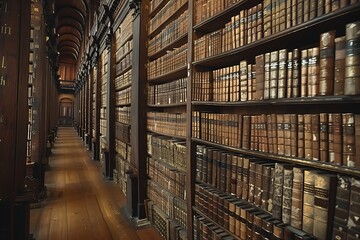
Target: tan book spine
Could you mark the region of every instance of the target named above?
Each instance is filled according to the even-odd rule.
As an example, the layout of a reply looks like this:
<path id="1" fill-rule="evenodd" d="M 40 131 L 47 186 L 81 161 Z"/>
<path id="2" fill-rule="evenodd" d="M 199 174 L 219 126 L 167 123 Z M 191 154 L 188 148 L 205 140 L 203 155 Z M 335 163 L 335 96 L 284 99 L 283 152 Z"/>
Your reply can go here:
<path id="1" fill-rule="evenodd" d="M 293 52 L 288 52 L 287 63 L 287 74 L 286 79 L 287 77 L 286 84 L 286 98 L 290 98 L 292 97 L 292 93 L 293 75 Z"/>
<path id="2" fill-rule="evenodd" d="M 335 56 L 334 83 L 334 95 L 343 95 L 344 93 L 344 88 L 345 72 L 345 68 L 346 48 L 346 39 L 344 35 L 343 37 L 335 38 Z"/>
<path id="3" fill-rule="evenodd" d="M 263 28 L 264 32 L 264 37 L 267 37 L 271 35 L 272 33 L 272 19 L 271 21 L 272 15 L 272 0 L 264 0 L 263 5 L 263 18 L 264 24 Z"/>
<path id="4" fill-rule="evenodd" d="M 301 95 L 301 69 L 300 71 L 301 66 L 300 53 L 299 49 L 294 49 L 293 52 L 293 62 L 292 66 L 293 68 L 292 73 L 293 71 L 292 80 L 292 97 L 300 97 Z"/>
<path id="5" fill-rule="evenodd" d="M 255 61 L 256 59 L 256 92 L 254 101 L 255 100 L 263 100 L 264 98 L 264 81 L 265 83 L 264 77 L 265 71 L 264 67 L 265 63 L 264 58 L 264 54 L 262 54 L 257 56 L 256 55 Z"/>
<path id="6" fill-rule="evenodd" d="M 319 149 L 320 139 L 319 120 L 319 114 L 312 114 L 311 117 L 311 123 L 312 141 L 312 160 L 319 160 L 320 158 L 319 153 L 320 155 Z"/>
<path id="7" fill-rule="evenodd" d="M 308 233 L 313 234 L 314 230 L 314 206 L 315 184 L 315 172 L 310 170 L 304 170 L 304 182 L 303 203 L 303 217 L 302 230 L 303 230 Z"/>
<path id="8" fill-rule="evenodd" d="M 304 22 L 303 18 L 304 16 L 304 1 L 306 0 L 297 0 L 297 8 L 296 6 L 297 12 L 297 24 L 300 24 Z"/>
<path id="9" fill-rule="evenodd" d="M 302 229 L 303 206 L 303 198 L 304 176 L 304 168 L 294 167 L 293 170 L 292 194 L 291 203 L 291 225 L 299 229 Z"/>
<path id="10" fill-rule="evenodd" d="M 284 114 L 284 121 L 283 125 L 284 133 L 284 155 L 287 156 L 291 156 L 291 147 L 292 143 L 291 134 L 293 130 L 290 128 L 292 127 L 291 120 L 291 114 Z"/>
<path id="11" fill-rule="evenodd" d="M 308 89 L 308 54 L 308 50 L 306 49 L 301 51 L 301 88 L 301 97 L 307 97 Z"/>
<path id="12" fill-rule="evenodd" d="M 328 134 L 329 142 L 329 162 L 332 163 L 339 165 L 342 165 L 342 119 L 341 114 L 330 113 L 328 114 L 329 132 L 329 136 Z"/>
<path id="13" fill-rule="evenodd" d="M 279 55 L 278 74 L 278 89 L 277 98 L 285 98 L 286 96 L 286 90 L 287 82 L 286 84 L 287 70 L 287 60 L 288 54 L 286 49 L 283 49 L 279 51 Z"/>
<path id="14" fill-rule="evenodd" d="M 328 162 L 329 159 L 328 158 L 329 149 L 328 144 L 329 146 L 329 142 L 328 135 L 329 137 L 328 124 L 328 114 L 326 113 L 320 113 L 319 119 L 320 127 L 319 125 L 320 135 L 320 142 L 319 147 L 320 157 L 320 161 L 324 162 Z"/>
<path id="15" fill-rule="evenodd" d="M 270 57 L 270 89 L 269 87 L 270 93 L 270 99 L 276 99 L 278 94 L 278 81 L 279 71 L 278 67 L 279 63 L 279 51 L 272 51 Z"/>
<path id="16" fill-rule="evenodd" d="M 298 139 L 297 143 L 298 145 L 298 149 L 297 156 L 300 158 L 304 158 L 305 156 L 305 130 L 304 115 L 300 114 L 299 113 L 297 121 L 298 123 Z"/>
<path id="17" fill-rule="evenodd" d="M 244 60 L 240 62 L 240 98 L 241 101 L 247 101 L 248 99 L 248 75 L 247 62 L 248 61 Z"/>
<path id="18" fill-rule="evenodd" d="M 305 114 L 304 117 L 304 148 L 305 156 L 303 156 L 307 159 L 312 160 L 313 158 L 312 153 L 313 155 L 312 146 L 313 137 L 312 134 L 312 123 L 311 114 Z"/>
<path id="19" fill-rule="evenodd" d="M 264 99 L 269 99 L 270 97 L 270 62 L 271 64 L 270 57 L 270 53 L 266 53 L 264 56 Z"/>
<path id="20" fill-rule="evenodd" d="M 284 155 L 285 145 L 284 127 L 284 115 L 282 114 L 278 114 L 276 115 L 277 131 L 277 154 L 282 155 Z"/>
<path id="21" fill-rule="evenodd" d="M 346 166 L 351 167 L 355 167 L 355 156 L 356 152 L 355 133 L 355 121 L 354 114 L 352 113 L 345 113 L 343 114 L 342 115 L 342 133 L 343 139 L 342 137 L 343 143 L 343 147 L 342 145 L 343 153 L 343 164 Z"/>
<path id="22" fill-rule="evenodd" d="M 335 31 L 329 31 L 331 32 L 327 32 L 320 35 L 320 70 L 319 91 L 319 95 L 332 95 L 333 91 L 334 76 L 335 56 Z"/>

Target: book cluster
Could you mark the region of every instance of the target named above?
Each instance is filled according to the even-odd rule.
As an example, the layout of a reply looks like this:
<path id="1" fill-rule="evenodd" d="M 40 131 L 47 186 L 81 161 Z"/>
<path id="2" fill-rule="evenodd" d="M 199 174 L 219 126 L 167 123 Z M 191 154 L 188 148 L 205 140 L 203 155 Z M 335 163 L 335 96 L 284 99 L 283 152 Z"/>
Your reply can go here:
<path id="1" fill-rule="evenodd" d="M 118 154 L 116 157 L 116 166 L 113 170 L 113 180 L 121 189 L 125 196 L 126 196 L 126 192 L 127 176 L 126 172 L 130 169 L 129 164 L 128 162 L 131 160 L 126 160 L 122 159 Z"/>
<path id="2" fill-rule="evenodd" d="M 221 114 L 202 112 L 203 113 L 193 112 L 193 137 L 207 141 L 229 146 L 285 156 L 303 158 L 310 160 L 325 162 L 350 167 L 360 168 L 360 152 L 357 150 L 360 142 L 359 134 L 360 122 L 359 116 L 352 113 L 289 114 L 274 114 L 249 116 L 234 114 Z"/>
<path id="3" fill-rule="evenodd" d="M 100 69 L 101 73 L 101 78 L 100 85 L 101 83 L 100 90 L 100 133 L 102 136 L 106 136 L 107 122 L 106 118 L 107 106 L 106 101 L 107 103 L 107 81 L 108 75 L 107 71 L 108 65 L 107 61 L 108 57 L 108 51 L 104 50 L 100 56 L 101 60 Z M 101 138 L 101 148 L 105 148 L 107 144 L 105 138 Z"/>
<path id="4" fill-rule="evenodd" d="M 147 115 L 147 119 L 148 129 L 151 131 L 156 133 L 160 133 L 168 135 L 181 137 L 185 137 L 186 133 L 186 114 L 184 113 L 178 113 L 158 112 L 148 112 Z"/>
<path id="5" fill-rule="evenodd" d="M 131 107 L 126 107 L 127 106 L 123 107 L 116 107 L 115 110 L 115 121 L 125 124 L 126 124 L 130 125 L 131 113 Z"/>
<path id="6" fill-rule="evenodd" d="M 278 236 L 279 230 L 275 231 L 275 227 L 281 228 L 281 234 L 275 239 L 294 239 L 284 236 L 285 229 L 290 226 L 315 236 L 319 239 L 329 239 L 333 236 L 341 234 L 341 229 L 353 236 L 359 233 L 359 222 L 352 220 L 358 216 L 356 207 L 359 207 L 357 201 L 353 201 L 350 195 L 350 187 L 355 200 L 359 195 L 359 190 L 356 184 L 359 180 L 345 176 L 332 174 L 323 171 L 310 169 L 290 164 L 283 164 L 261 159 L 239 155 L 213 148 L 197 145 L 196 168 L 197 172 L 196 178 L 199 183 L 195 185 L 195 205 L 196 209 L 241 239 L 252 236 L 254 240 L 256 235 L 269 236 L 277 232 Z M 296 234 L 297 231 L 289 231 L 286 236 L 290 234 Z M 271 228 L 263 229 L 261 228 L 270 224 Z M 351 189 L 350 185 L 350 181 L 354 182 Z M 335 216 L 334 226 L 333 220 Z"/>
<path id="7" fill-rule="evenodd" d="M 358 2 L 357 0 L 351 1 L 351 3 L 347 1 L 326 1 L 326 5 L 323 1 L 307 1 L 301 0 L 297 1 L 283 0 L 264 0 L 263 2 L 248 9 L 240 10 L 239 14 L 232 17 L 230 22 L 226 23 L 225 27 L 205 35 L 194 41 L 194 60 L 197 61 L 204 58 L 220 54 L 224 52 L 232 50 L 259 40 L 263 38 L 282 31 L 328 13 Z M 200 4 L 198 8 L 205 7 Z"/>
<path id="8" fill-rule="evenodd" d="M 122 90 L 116 91 L 115 95 L 116 103 L 115 103 L 117 106 L 122 105 L 126 105 L 131 103 L 131 87 L 129 87 Z"/>
<path id="9" fill-rule="evenodd" d="M 151 33 L 154 31 L 165 22 L 176 12 L 182 7 L 186 4 L 187 4 L 187 0 L 169 0 L 165 5 L 154 17 L 150 19 L 149 26 L 149 33 Z"/>
<path id="10" fill-rule="evenodd" d="M 240 0 L 226 0 L 222 1 L 210 0 L 196 0 L 195 3 L 195 24 L 198 24 L 203 21 L 227 9 L 232 6 L 238 2 L 240 2 Z"/>
<path id="11" fill-rule="evenodd" d="M 131 69 L 127 71 L 120 75 L 115 78 L 115 90 L 119 90 L 119 89 L 129 85 L 131 84 L 132 76 L 132 71 Z"/>
<path id="12" fill-rule="evenodd" d="M 127 41 L 132 41 L 128 39 L 130 39 L 133 33 L 132 27 L 133 22 L 133 18 L 132 16 L 133 10 L 129 10 L 128 14 L 126 16 L 122 22 L 119 26 L 119 27 L 115 34 L 116 34 L 116 46 L 122 47 Z M 132 43 L 128 43 L 131 45 L 132 46 Z M 130 49 L 129 50 L 133 48 L 128 48 Z"/>
<path id="13" fill-rule="evenodd" d="M 186 67 L 187 61 L 187 50 L 188 52 L 187 44 L 185 44 L 177 48 L 176 48 L 163 56 L 155 60 L 148 63 L 148 79 L 150 80 L 157 77 L 161 76 L 180 69 Z"/>
<path id="14" fill-rule="evenodd" d="M 147 139 L 148 147 L 148 151 L 150 155 L 154 158 L 166 163 L 172 167 L 185 172 L 186 170 L 186 143 L 183 141 L 177 141 L 172 138 L 167 137 L 159 135 L 148 134 Z"/>
<path id="15" fill-rule="evenodd" d="M 359 57 L 359 47 L 354 43 L 359 41 L 360 37 L 359 31 L 360 27 L 360 22 L 351 23 L 346 26 L 346 36 L 335 38 L 335 30 L 321 34 L 320 39 L 320 46 L 302 50 L 296 49 L 290 51 L 283 49 L 259 55 L 255 59 L 255 64 L 251 64 L 246 60 L 242 60 L 239 65 L 224 68 L 208 72 L 199 72 L 194 74 L 192 99 L 201 101 L 208 100 L 228 102 L 271 99 L 339 95 L 354 95 L 360 93 L 360 66 L 357 61 Z M 210 96 L 202 96 L 207 94 Z"/>
<path id="16" fill-rule="evenodd" d="M 149 40 L 148 53 L 149 57 L 150 56 L 160 50 L 167 46 L 169 44 L 178 39 L 186 34 L 187 34 L 188 28 L 188 10 L 184 10 L 186 11 L 183 13 L 177 18 L 171 22 L 158 34 L 154 37 Z"/>
<path id="17" fill-rule="evenodd" d="M 187 78 L 182 78 L 171 82 L 155 85 L 151 85 L 149 86 L 148 97 L 148 104 L 153 105 L 169 104 L 184 103 L 186 102 L 187 88 Z"/>
<path id="18" fill-rule="evenodd" d="M 125 143 L 130 144 L 131 129 L 131 125 L 125 124 L 119 122 L 115 122 L 115 138 Z"/>
<path id="19" fill-rule="evenodd" d="M 124 55 L 118 63 L 117 61 L 116 68 L 116 74 L 117 76 L 121 74 L 130 67 L 131 67 L 132 63 L 132 51 L 131 51 Z"/>

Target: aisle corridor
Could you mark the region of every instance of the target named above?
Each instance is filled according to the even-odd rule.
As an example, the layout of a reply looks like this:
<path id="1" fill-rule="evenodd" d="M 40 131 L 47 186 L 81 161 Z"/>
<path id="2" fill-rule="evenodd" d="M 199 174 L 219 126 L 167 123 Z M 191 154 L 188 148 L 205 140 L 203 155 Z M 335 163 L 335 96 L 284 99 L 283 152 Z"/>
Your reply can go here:
<path id="1" fill-rule="evenodd" d="M 58 129 L 58 137 L 55 143 L 49 162 L 49 169 L 46 173 L 45 184 L 46 182 L 48 197 L 43 203 L 41 208 L 31 209 L 31 216 L 30 231 L 36 240 L 67 240 L 85 240 L 97 239 L 101 240 L 120 239 L 128 240 L 145 239 L 154 239 L 154 237 L 146 238 L 138 236 L 134 228 L 130 224 L 126 215 L 125 202 L 125 198 L 120 189 L 111 181 L 105 180 L 100 173 L 100 164 L 90 159 L 90 152 L 86 150 L 83 143 L 72 127 L 63 127 Z"/>

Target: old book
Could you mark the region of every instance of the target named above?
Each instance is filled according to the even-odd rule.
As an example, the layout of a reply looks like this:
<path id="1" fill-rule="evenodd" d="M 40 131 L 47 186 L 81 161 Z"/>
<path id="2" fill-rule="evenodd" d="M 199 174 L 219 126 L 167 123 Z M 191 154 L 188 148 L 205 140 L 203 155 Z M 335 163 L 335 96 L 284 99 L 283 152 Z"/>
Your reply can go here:
<path id="1" fill-rule="evenodd" d="M 297 13 L 297 24 L 300 24 L 304 22 L 303 18 L 304 16 L 304 0 L 297 0 L 297 7 L 296 5 Z"/>
<path id="2" fill-rule="evenodd" d="M 293 71 L 292 80 L 292 97 L 300 97 L 301 95 L 301 69 L 300 71 L 301 66 L 300 51 L 299 49 L 294 49 L 293 52 L 293 60 L 292 69 L 293 67 L 292 73 Z"/>
<path id="3" fill-rule="evenodd" d="M 257 178 L 257 174 L 261 176 L 261 165 L 262 162 L 258 160 L 253 160 L 255 161 L 251 161 L 249 165 L 249 188 L 248 201 L 251 203 L 255 203 L 255 186 Z M 259 170 L 259 172 L 256 171 Z M 260 166 L 258 166 L 259 164 Z M 261 185 L 261 182 L 260 183 Z"/>
<path id="4" fill-rule="evenodd" d="M 248 73 L 247 62 L 248 61 L 244 60 L 240 62 L 240 97 L 240 101 L 247 101 L 248 99 Z"/>
<path id="5" fill-rule="evenodd" d="M 342 118 L 341 114 L 335 113 L 329 113 L 328 116 L 329 136 L 328 134 L 329 142 L 329 162 L 334 164 L 341 165 L 343 164 L 342 159 Z"/>
<path id="6" fill-rule="evenodd" d="M 284 172 L 284 164 L 276 163 L 275 166 L 275 173 L 273 187 L 273 206 L 272 213 L 274 218 L 281 220 L 282 218 L 282 204 L 283 192 Z"/>
<path id="7" fill-rule="evenodd" d="M 304 158 L 305 156 L 305 128 L 304 115 L 300 114 L 299 113 L 297 121 L 298 123 L 297 127 L 298 133 L 298 139 L 297 143 L 298 147 L 297 156 L 300 158 Z"/>
<path id="8" fill-rule="evenodd" d="M 360 115 L 358 114 L 357 114 L 353 117 L 355 117 L 355 161 L 355 166 L 356 168 L 360 168 Z"/>
<path id="9" fill-rule="evenodd" d="M 315 1 L 310 1 L 309 4 L 310 4 L 309 9 L 309 20 L 310 20 L 314 19 L 317 15 L 317 2 Z"/>
<path id="10" fill-rule="evenodd" d="M 271 135 L 272 139 L 273 153 L 276 154 L 278 153 L 278 146 L 277 129 L 277 123 L 276 114 L 271 114 L 271 116 L 270 125 L 272 126 L 271 130 L 272 129 Z"/>
<path id="11" fill-rule="evenodd" d="M 311 117 L 311 123 L 312 141 L 312 160 L 319 160 L 320 158 L 319 153 L 320 155 L 319 149 L 320 151 L 320 146 L 319 148 L 320 143 L 320 139 L 319 120 L 319 114 L 312 114 Z"/>
<path id="12" fill-rule="evenodd" d="M 293 170 L 292 194 L 291 203 L 291 225 L 299 229 L 302 229 L 303 206 L 303 199 L 304 177 L 304 168 L 296 167 L 294 167 Z"/>
<path id="13" fill-rule="evenodd" d="M 277 142 L 277 154 L 282 155 L 284 155 L 285 145 L 284 127 L 284 115 L 282 114 L 278 114 L 277 113 L 276 118 Z"/>
<path id="14" fill-rule="evenodd" d="M 252 7 L 247 10 L 247 31 L 246 36 L 247 34 L 246 43 L 248 44 L 252 42 L 252 38 L 253 34 L 252 35 L 253 29 L 253 23 L 254 25 L 253 17 L 254 7 Z"/>
<path id="15" fill-rule="evenodd" d="M 263 5 L 264 4 L 260 3 L 257 5 L 257 9 L 256 18 L 257 18 L 256 23 L 256 40 L 261 40 L 259 39 L 263 38 L 263 26 L 264 22 L 263 17 Z"/>
<path id="16" fill-rule="evenodd" d="M 334 74 L 335 58 L 335 38 L 336 34 L 335 31 L 330 31 L 320 35 L 320 70 L 319 91 L 319 95 L 332 95 L 333 93 Z"/>
<path id="17" fill-rule="evenodd" d="M 333 238 L 343 240 L 347 239 L 347 232 L 348 228 L 347 228 L 349 212 L 350 204 L 351 179 L 351 178 L 345 176 L 339 175 L 337 177 L 337 186 L 336 193 L 335 208 L 333 228 Z"/>
<path id="18" fill-rule="evenodd" d="M 319 95 L 319 49 L 320 48 L 316 47 L 314 48 L 308 49 L 308 84 L 307 97 L 311 97 Z"/>
<path id="19" fill-rule="evenodd" d="M 272 33 L 272 0 L 264 0 L 263 5 L 263 18 L 264 24 L 263 29 L 264 33 L 264 37 L 267 37 L 271 35 Z"/>
<path id="20" fill-rule="evenodd" d="M 272 34 L 274 34 L 278 32 L 277 29 L 278 26 L 277 23 L 278 18 L 279 14 L 278 16 L 279 11 L 278 13 L 279 5 L 279 0 L 272 0 L 271 7 L 271 23 L 272 31 L 271 29 Z"/>
<path id="21" fill-rule="evenodd" d="M 285 9 L 286 13 L 286 29 L 290 28 L 292 25 L 292 0 L 286 0 L 286 11 Z"/>
<path id="22" fill-rule="evenodd" d="M 317 173 L 311 170 L 304 170 L 304 182 L 303 203 L 303 217 L 302 230 L 311 234 L 313 234 L 314 230 L 314 205 L 315 183 L 315 174 Z"/>
<path id="23" fill-rule="evenodd" d="M 328 144 L 329 140 L 328 137 L 329 133 L 328 128 L 328 114 L 326 113 L 320 113 L 319 120 L 319 132 L 320 130 L 319 137 L 319 148 L 320 156 L 319 160 L 323 162 L 328 162 L 328 150 L 329 152 Z"/>
<path id="24" fill-rule="evenodd" d="M 279 6 L 278 26 L 278 31 L 284 31 L 286 28 L 286 8 L 287 10 L 286 4 L 286 0 L 279 0 L 278 4 Z"/>
<path id="25" fill-rule="evenodd" d="M 321 15 L 325 14 L 325 0 L 318 0 L 317 3 L 317 16 L 323 16 Z"/>
<path id="26" fill-rule="evenodd" d="M 290 147 L 290 156 L 294 157 L 298 156 L 298 118 L 297 114 L 290 114 Z"/>
<path id="27" fill-rule="evenodd" d="M 312 160 L 313 158 L 313 153 L 312 149 L 313 145 L 312 126 L 312 115 L 310 114 L 304 114 L 304 157 L 307 159 Z"/>
<path id="28" fill-rule="evenodd" d="M 310 0 L 303 0 L 303 22 L 307 22 L 309 20 L 310 6 Z"/>
<path id="29" fill-rule="evenodd" d="M 270 195 L 272 180 L 272 173 L 274 170 L 275 164 L 273 163 L 271 164 L 263 164 L 262 169 L 262 178 L 261 189 L 257 189 L 261 192 L 261 208 L 265 210 L 267 210 L 269 209 L 269 205 L 272 204 L 272 198 L 271 200 Z"/>
<path id="30" fill-rule="evenodd" d="M 307 97 L 308 89 L 308 49 L 305 49 L 301 51 L 301 69 L 300 90 L 300 96 L 303 97 Z"/>
<path id="31" fill-rule="evenodd" d="M 269 99 L 270 97 L 270 63 L 271 65 L 270 57 L 270 53 L 265 53 L 264 58 L 264 99 Z"/>
<path id="32" fill-rule="evenodd" d="M 360 217 L 359 219 L 360 211 L 360 180 L 356 178 L 351 178 L 351 183 L 350 200 L 350 204 L 348 221 L 348 225 L 347 225 L 349 229 L 348 234 L 348 239 L 356 239 L 356 236 L 358 236 L 360 227 Z M 352 228 L 355 231 L 351 231 Z"/>
<path id="33" fill-rule="evenodd" d="M 249 196 L 249 175 L 250 159 L 246 157 L 244 157 L 243 160 L 242 177 L 242 191 L 241 195 L 242 199 L 247 201 Z"/>
<path id="34" fill-rule="evenodd" d="M 265 66 L 264 54 L 262 54 L 255 57 L 256 64 L 256 93 L 254 99 L 255 100 L 263 100 L 264 98 L 264 85 L 265 81 L 264 76 L 265 78 L 265 73 L 264 64 Z"/>
<path id="35" fill-rule="evenodd" d="M 297 0 L 292 0 L 291 3 L 291 24 L 292 26 L 296 26 L 297 24 Z"/>
<path id="36" fill-rule="evenodd" d="M 243 128 L 242 141 L 242 145 L 241 143 L 242 148 L 246 149 L 250 149 L 250 133 L 251 121 L 251 117 L 249 116 L 243 116 Z"/>
<path id="37" fill-rule="evenodd" d="M 314 208 L 314 229 L 313 234 L 320 239 L 327 239 L 331 238 L 332 228 L 334 213 L 335 202 L 336 186 L 337 176 L 329 174 L 317 173 L 315 176 L 315 185 Z"/>
<path id="38" fill-rule="evenodd" d="M 335 38 L 335 56 L 334 83 L 334 95 L 343 95 L 344 93 L 344 89 L 345 69 L 346 47 L 346 39 L 344 35 L 343 37 L 341 37 Z"/>
<path id="39" fill-rule="evenodd" d="M 279 50 L 279 55 L 278 74 L 278 89 L 277 98 L 285 98 L 286 96 L 286 90 L 287 82 L 286 84 L 287 70 L 287 57 L 288 57 L 287 53 L 287 49 L 281 49 L 283 50 Z"/>
<path id="40" fill-rule="evenodd" d="M 256 90 L 256 68 L 255 64 L 248 64 L 248 100 L 255 100 L 254 98 Z"/>
<path id="41" fill-rule="evenodd" d="M 290 224 L 291 220 L 292 199 L 293 177 L 293 166 L 289 165 L 288 165 L 284 167 L 284 173 L 283 190 L 282 209 L 282 221 L 285 223 Z"/>
<path id="42" fill-rule="evenodd" d="M 292 82 L 293 76 L 293 52 L 289 51 L 291 52 L 288 52 L 287 62 L 287 66 L 286 87 L 286 98 L 291 98 L 292 96 L 292 88 L 293 80 Z"/>
<path id="43" fill-rule="evenodd" d="M 283 127 L 284 133 L 284 155 L 287 156 L 291 156 L 291 142 L 292 144 L 291 133 L 291 114 L 285 114 L 283 115 L 284 117 Z"/>
<path id="44" fill-rule="evenodd" d="M 235 195 L 236 195 L 237 191 L 236 189 L 237 187 L 237 183 L 238 165 L 238 160 L 239 156 L 233 155 L 231 155 L 231 162 L 230 185 L 230 194 Z"/>
<path id="45" fill-rule="evenodd" d="M 240 31 L 240 39 L 239 37 L 240 42 L 240 46 L 245 46 L 243 45 L 247 44 L 247 10 L 241 10 L 239 16 L 240 14 L 240 27 L 239 25 Z"/>
<path id="46" fill-rule="evenodd" d="M 342 147 L 343 153 L 343 165 L 350 167 L 355 167 L 355 156 L 356 152 L 355 133 L 355 121 L 354 114 L 352 113 L 343 113 L 342 116 L 342 134 L 343 138 L 342 139 L 343 143 Z"/>
<path id="47" fill-rule="evenodd" d="M 279 51 L 272 51 L 270 57 L 270 84 L 269 91 L 270 99 L 276 99 L 278 96 L 278 83 L 279 71 L 278 67 L 279 61 Z"/>
<path id="48" fill-rule="evenodd" d="M 359 42 L 360 40 L 360 21 L 352 23 L 346 25 L 346 51 L 345 68 L 345 72 L 344 95 L 351 95 L 360 94 L 360 50 L 359 52 L 360 46 Z"/>

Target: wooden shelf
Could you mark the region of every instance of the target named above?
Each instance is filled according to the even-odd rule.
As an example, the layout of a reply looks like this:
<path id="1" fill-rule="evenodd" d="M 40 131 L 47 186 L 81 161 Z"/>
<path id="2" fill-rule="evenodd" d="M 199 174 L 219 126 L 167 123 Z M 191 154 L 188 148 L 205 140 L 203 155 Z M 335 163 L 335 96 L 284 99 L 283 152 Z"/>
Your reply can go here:
<path id="1" fill-rule="evenodd" d="M 242 60 L 253 58 L 257 55 L 285 48 L 291 49 L 314 44 L 318 45 L 321 33 L 324 32 L 336 29 L 341 28 L 342 32 L 339 30 L 337 34 L 344 34 L 345 30 L 345 26 L 344 23 L 348 23 L 354 21 L 359 20 L 360 10 L 360 3 L 348 6 L 331 13 L 324 15 L 285 30 L 285 31 L 277 33 L 236 49 L 231 50 L 217 55 L 193 62 L 193 65 L 203 67 L 210 69 L 216 69 L 237 64 Z M 302 42 L 298 42 L 300 38 Z"/>
<path id="2" fill-rule="evenodd" d="M 185 141 L 186 139 L 186 137 L 184 136 L 171 135 L 169 134 L 161 133 L 153 131 L 152 131 L 148 129 L 147 131 L 150 133 L 151 133 L 161 136 L 166 136 L 166 137 L 180 140 Z"/>
<path id="3" fill-rule="evenodd" d="M 331 172 L 344 174 L 352 176 L 360 177 L 360 169 L 352 168 L 341 165 L 337 165 L 329 163 L 311 160 L 300 158 L 291 157 L 256 151 L 252 150 L 242 149 L 237 148 L 206 141 L 200 139 L 192 138 L 192 140 L 196 143 L 211 146 L 218 148 L 236 153 L 243 154 L 255 157 L 282 162 L 291 163 L 323 170 L 329 171 Z"/>
<path id="4" fill-rule="evenodd" d="M 163 165 L 170 169 L 180 171 L 178 172 L 187 173 L 185 172 L 187 171 L 182 168 L 178 168 L 163 160 L 157 158 L 148 153 L 149 157 L 150 157 L 159 162 Z M 180 198 L 183 202 L 184 200 Z M 177 198 L 179 198 L 178 196 Z"/>
<path id="5" fill-rule="evenodd" d="M 162 0 L 149 14 L 149 18 L 153 18 L 166 4 L 167 2 L 168 4 L 168 0 Z"/>
<path id="6" fill-rule="evenodd" d="M 132 67 L 131 63 L 129 66 L 124 69 L 120 71 L 119 72 L 118 74 L 117 72 L 115 77 L 117 77 L 123 74 L 132 68 Z"/>
<path id="7" fill-rule="evenodd" d="M 187 40 L 188 34 L 186 33 L 180 36 L 172 42 L 164 46 L 164 47 L 157 51 L 152 54 L 149 55 L 149 59 L 152 60 L 154 60 L 166 54 L 167 51 L 181 46 L 187 43 Z"/>
<path id="8" fill-rule="evenodd" d="M 128 103 L 124 104 L 115 104 L 116 107 L 122 107 L 131 106 L 131 103 Z"/>
<path id="9" fill-rule="evenodd" d="M 179 79 L 183 77 L 186 77 L 187 73 L 187 68 L 188 67 L 184 66 L 180 68 L 167 73 L 154 78 L 149 78 L 148 81 L 151 84 L 164 83 Z"/>
<path id="10" fill-rule="evenodd" d="M 186 102 L 181 103 L 167 104 L 148 104 L 148 107 L 153 108 L 171 108 L 180 107 L 184 107 L 186 106 Z"/>
<path id="11" fill-rule="evenodd" d="M 123 90 L 132 86 L 132 83 L 131 82 L 127 84 L 116 89 L 114 90 L 117 92 Z"/>
<path id="12" fill-rule="evenodd" d="M 122 59 L 123 59 L 133 51 L 133 49 L 130 49 L 130 50 L 121 55 L 122 56 L 118 58 L 120 59 L 116 59 L 116 64 L 119 64 Z M 116 52 L 115 55 L 116 57 Z"/>

